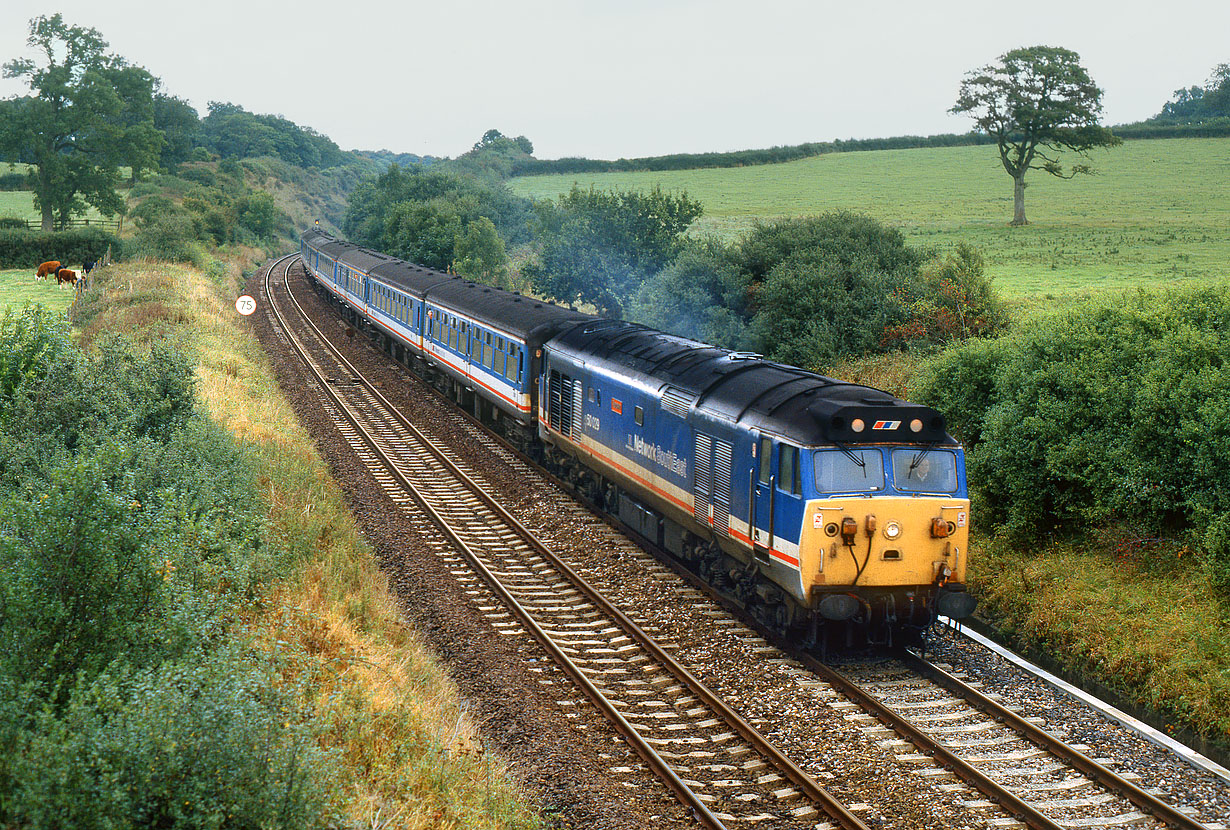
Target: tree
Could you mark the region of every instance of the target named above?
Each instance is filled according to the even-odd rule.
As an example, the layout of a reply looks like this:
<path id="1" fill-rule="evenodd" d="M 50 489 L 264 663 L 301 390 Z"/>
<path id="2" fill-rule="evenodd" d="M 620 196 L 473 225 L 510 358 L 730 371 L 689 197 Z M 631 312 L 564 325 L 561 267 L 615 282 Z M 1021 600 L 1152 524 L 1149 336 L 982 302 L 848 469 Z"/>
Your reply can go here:
<path id="1" fill-rule="evenodd" d="M 393 163 L 382 176 L 359 183 L 350 195 L 342 229 L 351 241 L 410 259 L 420 264 L 442 269 L 447 268 L 453 257 L 454 236 L 481 215 L 490 218 L 507 246 L 529 241 L 529 201 L 515 195 L 503 184 L 487 182 L 447 171 L 438 166 L 427 168 L 416 166 L 405 168 Z M 425 213 L 409 220 L 406 213 L 414 204 L 436 214 L 446 210 L 459 220 L 457 227 L 446 234 L 432 234 L 432 240 L 417 241 L 409 231 L 424 227 Z M 414 259 L 424 255 L 429 259 Z"/>
<path id="2" fill-rule="evenodd" d="M 684 232 L 703 211 L 702 204 L 684 194 L 672 195 L 656 187 L 648 193 L 583 190 L 574 185 L 570 192 L 560 196 L 557 203 L 543 201 L 535 204 L 540 224 L 538 236 L 542 244 L 537 260 L 528 264 L 522 271 L 533 279 L 536 288 L 548 296 L 569 303 L 590 303 L 604 313 L 620 318 L 627 302 L 647 278 L 666 267 L 682 250 Z"/>
<path id="3" fill-rule="evenodd" d="M 1230 117 L 1230 63 L 1221 63 L 1214 69 L 1206 86 L 1200 114 L 1205 118 Z"/>
<path id="4" fill-rule="evenodd" d="M 1055 47 L 1037 46 L 1013 50 L 999 57 L 999 62 L 968 73 L 960 88 L 958 100 L 949 112 L 973 116 L 977 127 L 996 140 L 1003 166 L 1014 181 L 1014 214 L 1011 225 L 1027 225 L 1024 208 L 1025 174 L 1031 169 L 1041 169 L 1061 179 L 1094 172 L 1088 164 L 1074 164 L 1066 173 L 1058 155 L 1067 149 L 1086 159 L 1091 148 L 1116 146 L 1122 141 L 1098 123 L 1102 92 L 1090 78 L 1075 52 Z"/>
<path id="5" fill-rule="evenodd" d="M 504 288 L 508 259 L 504 242 L 493 222 L 484 215 L 467 224 L 464 232 L 456 236 L 454 247 L 454 268 L 456 273 L 490 285 Z"/>
<path id="6" fill-rule="evenodd" d="M 749 277 L 735 266 L 731 249 L 716 236 L 697 240 L 689 240 L 680 254 L 665 268 L 645 281 L 637 290 L 629 304 L 629 319 L 685 337 L 733 349 L 739 348 L 746 325 L 744 317 Z"/>
<path id="7" fill-rule="evenodd" d="M 163 168 L 172 168 L 188 160 L 196 147 L 201 128 L 199 115 L 189 103 L 179 98 L 158 92 L 154 98 L 153 123 L 163 135 L 165 142 L 160 158 L 160 163 Z"/>
<path id="8" fill-rule="evenodd" d="M 143 69 L 129 66 L 121 57 L 106 54 L 107 43 L 96 29 L 67 25 L 58 13 L 51 17 L 39 16 L 30 22 L 27 44 L 40 52 L 40 59 L 18 58 L 3 65 L 4 77 L 25 80 L 34 95 L 13 100 L 6 108 L 5 123 L 0 132 L 0 152 L 33 165 L 30 175 L 36 204 L 42 215 L 42 230 L 51 231 L 56 222 L 63 226 L 71 214 L 84 212 L 87 202 L 108 216 L 123 211 L 124 203 L 114 188 L 118 182 L 118 166 L 125 163 L 138 169 L 156 164 L 162 139 L 153 126 L 152 97 L 156 79 Z"/>
<path id="9" fill-rule="evenodd" d="M 532 160 L 533 144 L 526 136 L 508 137 L 496 129 L 488 129 L 470 150 L 453 160 L 446 163 L 446 167 L 453 172 L 486 180 L 491 183 L 505 180 L 514 175 L 515 170 L 526 162 Z"/>

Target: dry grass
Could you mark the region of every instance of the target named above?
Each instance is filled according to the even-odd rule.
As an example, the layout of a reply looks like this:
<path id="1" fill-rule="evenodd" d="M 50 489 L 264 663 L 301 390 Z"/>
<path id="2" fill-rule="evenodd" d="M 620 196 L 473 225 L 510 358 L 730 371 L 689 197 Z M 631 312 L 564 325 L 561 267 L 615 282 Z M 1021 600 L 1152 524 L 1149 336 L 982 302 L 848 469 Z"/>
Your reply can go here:
<path id="1" fill-rule="evenodd" d="M 1128 697 L 1158 710 L 1172 722 L 1225 743 L 1230 737 L 1230 609 L 1217 601 L 1199 568 L 1182 557 L 1182 548 L 1151 550 L 1146 561 L 1122 556 L 1106 545 L 1054 545 L 1018 551 L 999 541 L 990 541 L 971 548 L 972 585 L 982 598 L 983 612 L 1020 642 L 1048 653 L 1068 669 L 1094 677 Z"/>
<path id="2" fill-rule="evenodd" d="M 369 548 L 361 539 L 341 495 L 277 386 L 261 348 L 230 302 L 239 292 L 241 263 L 232 263 L 220 287 L 190 266 L 153 263 L 114 266 L 101 273 L 85 312 L 84 339 L 118 328 L 145 340 L 167 332 L 197 354 L 200 397 L 210 414 L 251 450 L 261 473 L 260 485 L 268 505 L 270 543 L 286 546 L 302 564 L 293 580 L 275 587 L 254 606 L 247 625 L 256 642 L 285 656 L 285 683 L 302 691 L 327 724 L 325 741 L 340 757 L 348 784 L 346 811 L 355 823 L 370 827 L 439 828 L 517 828 L 538 826 L 538 818 L 521 803 L 504 767 L 485 753 L 450 680 L 412 631 L 406 629 Z"/>
<path id="3" fill-rule="evenodd" d="M 905 352 L 892 352 L 884 354 L 842 359 L 830 366 L 816 368 L 822 374 L 846 381 L 862 384 L 883 390 L 907 400 L 909 387 L 916 374 L 918 366 L 918 359 L 915 355 Z"/>

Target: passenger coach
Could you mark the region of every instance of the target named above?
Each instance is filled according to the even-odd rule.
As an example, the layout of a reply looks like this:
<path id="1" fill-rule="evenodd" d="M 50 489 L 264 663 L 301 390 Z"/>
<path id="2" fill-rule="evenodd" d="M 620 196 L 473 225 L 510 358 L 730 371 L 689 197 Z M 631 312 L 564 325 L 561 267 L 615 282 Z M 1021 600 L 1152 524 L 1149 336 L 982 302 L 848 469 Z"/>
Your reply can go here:
<path id="1" fill-rule="evenodd" d="M 527 436 L 532 430 L 537 394 L 536 381 L 543 344 L 559 331 L 593 317 L 509 292 L 479 284 L 455 275 L 423 268 L 347 243 L 315 230 L 306 232 L 301 239 L 302 260 L 318 282 L 351 311 L 354 321 L 377 330 L 388 352 L 398 359 L 422 361 L 426 374 L 437 386 L 480 416 L 488 407 L 512 420 Z"/>

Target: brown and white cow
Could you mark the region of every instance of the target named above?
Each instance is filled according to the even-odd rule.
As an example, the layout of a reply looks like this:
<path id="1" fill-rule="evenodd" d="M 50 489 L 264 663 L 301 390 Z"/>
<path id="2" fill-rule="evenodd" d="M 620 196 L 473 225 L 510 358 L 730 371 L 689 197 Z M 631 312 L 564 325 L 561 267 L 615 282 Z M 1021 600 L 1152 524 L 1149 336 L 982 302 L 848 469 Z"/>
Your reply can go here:
<path id="1" fill-rule="evenodd" d="M 77 281 L 78 275 L 76 271 L 65 268 L 61 268 L 56 273 L 57 285 L 69 284 L 70 285 L 75 285 Z"/>
<path id="2" fill-rule="evenodd" d="M 48 261 L 39 265 L 36 271 L 36 279 L 41 279 L 50 276 L 56 275 L 61 268 L 61 263 L 58 261 Z"/>

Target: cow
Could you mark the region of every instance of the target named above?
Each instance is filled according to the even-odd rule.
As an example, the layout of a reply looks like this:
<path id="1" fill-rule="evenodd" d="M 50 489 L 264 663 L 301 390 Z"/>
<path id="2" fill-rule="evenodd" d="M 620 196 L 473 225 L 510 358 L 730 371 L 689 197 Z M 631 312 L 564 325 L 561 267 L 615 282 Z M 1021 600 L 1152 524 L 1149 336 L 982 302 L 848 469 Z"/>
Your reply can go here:
<path id="1" fill-rule="evenodd" d="M 78 275 L 76 271 L 65 268 L 61 268 L 56 273 L 57 285 L 69 284 L 70 285 L 75 285 L 77 281 Z"/>
<path id="2" fill-rule="evenodd" d="M 40 279 L 57 274 L 61 267 L 60 261 L 48 261 L 39 265 L 36 272 L 36 279 Z"/>

